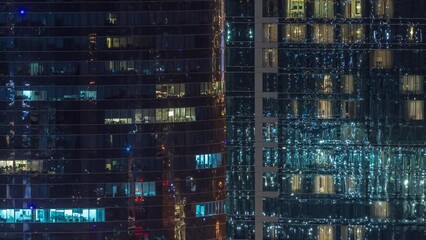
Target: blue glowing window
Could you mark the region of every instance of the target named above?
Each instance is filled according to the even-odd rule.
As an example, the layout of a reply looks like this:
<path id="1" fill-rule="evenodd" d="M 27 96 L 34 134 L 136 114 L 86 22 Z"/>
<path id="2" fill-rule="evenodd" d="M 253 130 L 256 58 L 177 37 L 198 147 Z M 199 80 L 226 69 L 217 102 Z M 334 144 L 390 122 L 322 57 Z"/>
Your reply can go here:
<path id="1" fill-rule="evenodd" d="M 138 196 L 156 196 L 156 187 L 155 182 L 136 182 L 135 185 L 135 195 Z"/>
<path id="2" fill-rule="evenodd" d="M 195 159 L 196 161 L 196 169 L 201 169 L 216 168 L 222 166 L 222 154 L 220 153 L 212 153 L 210 154 L 206 154 L 196 155 Z"/>
<path id="3" fill-rule="evenodd" d="M 212 216 L 220 214 L 224 214 L 225 210 L 224 201 L 214 201 L 212 202 L 200 203 L 196 205 L 196 217 L 199 217 Z"/>

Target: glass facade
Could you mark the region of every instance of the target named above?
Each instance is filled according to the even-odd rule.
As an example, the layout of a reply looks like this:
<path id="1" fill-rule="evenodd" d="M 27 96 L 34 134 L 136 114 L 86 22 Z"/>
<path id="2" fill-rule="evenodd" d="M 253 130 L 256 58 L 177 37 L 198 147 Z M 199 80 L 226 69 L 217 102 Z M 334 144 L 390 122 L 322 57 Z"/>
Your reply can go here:
<path id="1" fill-rule="evenodd" d="M 318 240 L 407 239 L 423 239 L 425 230 L 426 125 L 425 116 L 425 102 L 426 26 L 426 2 L 421 0 L 400 1 L 392 0 L 228 0 L 226 6 L 227 15 L 226 30 L 227 180 L 228 237 L 235 239 L 314 239 Z"/>
<path id="2" fill-rule="evenodd" d="M 223 2 L 213 0 L 102 1 L 66 0 L 5 0 L 0 5 L 0 171 L 0 239 L 103 239 L 222 239 L 225 235 L 225 201 L 224 112 L 222 46 Z"/>

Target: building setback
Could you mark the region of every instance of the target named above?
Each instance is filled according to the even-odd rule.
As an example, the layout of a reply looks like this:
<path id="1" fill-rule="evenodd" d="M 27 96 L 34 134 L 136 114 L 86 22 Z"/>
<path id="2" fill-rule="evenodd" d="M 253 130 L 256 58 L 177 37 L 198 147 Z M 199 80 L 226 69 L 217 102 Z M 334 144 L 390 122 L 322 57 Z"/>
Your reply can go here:
<path id="1" fill-rule="evenodd" d="M 315 239 L 319 240 L 404 239 L 423 239 L 425 230 L 426 125 L 425 120 L 424 89 L 426 70 L 426 1 L 419 0 L 228 0 L 226 6 L 226 48 L 227 134 L 227 179 L 228 237 L 235 239 Z"/>
<path id="2" fill-rule="evenodd" d="M 40 0 L 24 1 L 4 0 L 0 5 L 0 239 L 219 239 L 225 235 L 224 198 L 225 194 L 224 123 L 224 106 L 221 49 L 222 2 L 213 0 L 171 1 L 120 0 L 108 1 L 62 0 Z"/>

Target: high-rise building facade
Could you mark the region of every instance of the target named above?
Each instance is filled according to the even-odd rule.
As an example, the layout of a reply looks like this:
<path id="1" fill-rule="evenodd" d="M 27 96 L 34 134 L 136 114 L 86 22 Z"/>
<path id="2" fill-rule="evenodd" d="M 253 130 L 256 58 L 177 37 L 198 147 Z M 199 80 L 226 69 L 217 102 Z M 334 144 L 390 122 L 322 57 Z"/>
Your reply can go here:
<path id="1" fill-rule="evenodd" d="M 228 0 L 226 6 L 226 48 L 227 134 L 227 180 L 228 236 L 234 239 L 315 239 L 319 240 L 404 239 L 424 239 L 425 228 L 426 124 L 425 118 L 426 28 L 426 1 L 420 0 Z"/>
<path id="2" fill-rule="evenodd" d="M 218 239 L 225 237 L 224 201 L 225 197 L 224 136 L 224 106 L 221 49 L 222 2 L 217 0 L 129 0 L 30 0 L 5 0 L 0 3 L 0 196 L 0 239 Z"/>

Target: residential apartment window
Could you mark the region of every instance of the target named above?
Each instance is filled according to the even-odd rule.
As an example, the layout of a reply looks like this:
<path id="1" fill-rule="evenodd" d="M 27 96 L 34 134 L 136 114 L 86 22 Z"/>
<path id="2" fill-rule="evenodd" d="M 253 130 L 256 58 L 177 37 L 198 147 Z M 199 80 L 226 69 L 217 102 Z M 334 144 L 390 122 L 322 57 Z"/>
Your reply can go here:
<path id="1" fill-rule="evenodd" d="M 306 4 L 306 0 L 285 0 L 286 4 L 286 8 L 285 17 L 290 18 L 305 18 Z"/>
<path id="2" fill-rule="evenodd" d="M 284 42 L 295 43 L 302 43 L 306 42 L 306 25 L 304 24 L 285 24 L 284 27 L 284 34 L 283 39 L 284 37 Z"/>
<path id="3" fill-rule="evenodd" d="M 330 19 L 334 17 L 334 0 L 315 0 L 314 3 L 314 17 L 317 18 L 326 18 Z"/>
<path id="4" fill-rule="evenodd" d="M 278 15 L 278 0 L 263 0 L 263 17 L 277 17 Z"/>
<path id="5" fill-rule="evenodd" d="M 372 218 L 379 219 L 387 219 L 390 215 L 390 207 L 388 202 L 384 201 L 373 201 L 371 210 Z"/>
<path id="6" fill-rule="evenodd" d="M 263 141 L 266 142 L 278 142 L 278 133 L 277 124 L 275 123 L 263 123 Z"/>
<path id="7" fill-rule="evenodd" d="M 315 175 L 314 189 L 314 193 L 321 194 L 334 194 L 335 192 L 334 184 L 334 180 L 332 175 L 317 175 L 316 177 Z"/>
<path id="8" fill-rule="evenodd" d="M 341 39 L 342 43 L 352 44 L 355 43 L 362 43 L 362 42 L 364 39 L 364 30 L 362 25 L 360 24 L 342 24 L 341 27 Z"/>
<path id="9" fill-rule="evenodd" d="M 402 76 L 400 87 L 400 90 L 402 94 L 420 94 L 424 93 L 424 77 L 420 75 L 404 75 L 406 76 Z"/>
<path id="10" fill-rule="evenodd" d="M 394 0 L 376 0 L 375 2 L 374 0 L 375 17 L 380 18 L 391 18 L 393 17 L 394 9 Z"/>
<path id="11" fill-rule="evenodd" d="M 263 61 L 263 67 L 277 67 L 278 65 L 278 53 L 277 49 L 267 48 L 269 49 L 263 49 L 263 56 L 264 54 Z"/>
<path id="12" fill-rule="evenodd" d="M 334 39 L 334 32 L 333 25 L 325 24 L 314 24 L 312 25 L 313 31 L 313 42 L 316 43 L 333 43 Z"/>
<path id="13" fill-rule="evenodd" d="M 344 0 L 343 3 L 343 9 L 344 17 L 347 18 L 361 18 L 362 16 L 362 1 L 360 0 Z"/>
<path id="14" fill-rule="evenodd" d="M 391 69 L 393 66 L 393 54 L 391 50 L 378 49 L 371 52 L 371 60 L 370 65 L 372 68 L 387 69 Z"/>
<path id="15" fill-rule="evenodd" d="M 277 42 L 278 39 L 277 24 L 263 24 L 264 42 Z"/>
<path id="16" fill-rule="evenodd" d="M 334 226 L 330 225 L 319 225 L 317 229 L 317 238 L 315 239 L 322 240 L 335 240 L 335 230 Z"/>
<path id="17" fill-rule="evenodd" d="M 352 100 L 344 100 L 342 104 L 342 116 L 345 118 L 355 118 L 356 116 L 356 101 Z"/>
<path id="18" fill-rule="evenodd" d="M 409 120 L 423 120 L 424 118 L 424 101 L 422 100 L 409 100 L 405 102 L 405 118 Z"/>
<path id="19" fill-rule="evenodd" d="M 342 93 L 347 94 L 352 94 L 354 91 L 354 79 L 353 75 L 342 75 L 341 85 L 342 91 Z"/>
<path id="20" fill-rule="evenodd" d="M 331 119 L 332 117 L 332 105 L 330 100 L 319 100 L 318 104 L 317 115 L 319 119 Z"/>

